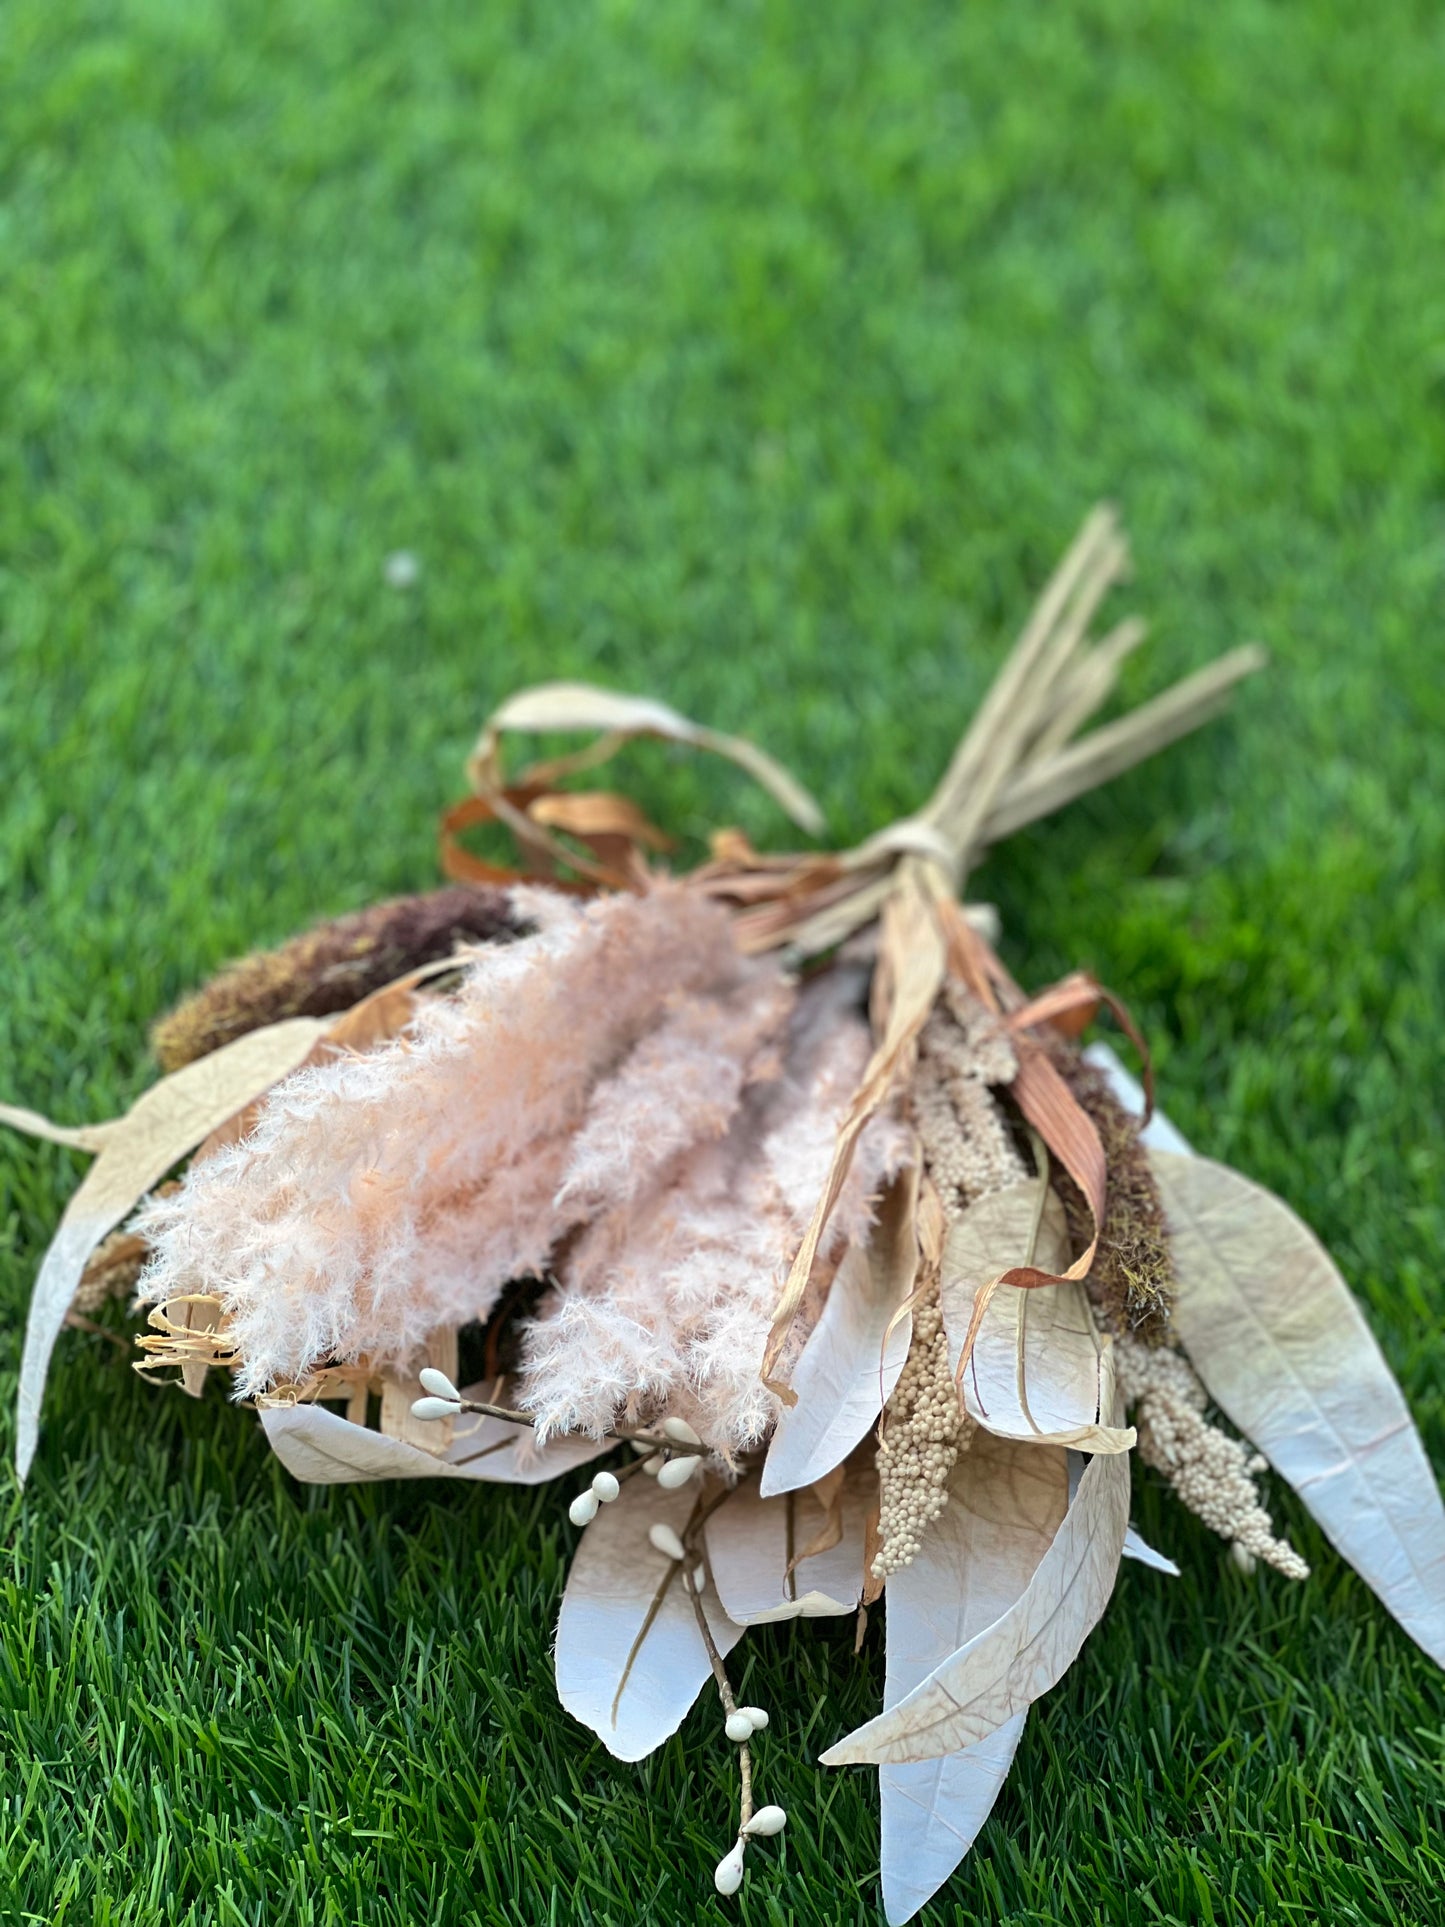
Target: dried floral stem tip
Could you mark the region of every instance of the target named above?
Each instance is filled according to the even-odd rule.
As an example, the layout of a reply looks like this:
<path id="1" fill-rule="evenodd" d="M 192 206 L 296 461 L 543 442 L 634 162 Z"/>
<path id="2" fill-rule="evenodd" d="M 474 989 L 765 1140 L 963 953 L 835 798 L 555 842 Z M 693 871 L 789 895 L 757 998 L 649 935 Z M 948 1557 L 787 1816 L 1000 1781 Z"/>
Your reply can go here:
<path id="1" fill-rule="evenodd" d="M 436 1367 L 426 1367 L 421 1370 L 419 1376 L 420 1382 L 426 1394 L 460 1405 L 462 1396 L 447 1375 Z"/>
<path id="2" fill-rule="evenodd" d="M 662 1521 L 657 1521 L 650 1526 L 648 1536 L 652 1546 L 670 1560 L 680 1562 L 686 1557 L 682 1541 L 671 1526 Z"/>
<path id="3" fill-rule="evenodd" d="M 740 1840 L 717 1865 L 714 1876 L 715 1888 L 719 1894 L 729 1898 L 740 1890 L 744 1874 L 744 1843 Z"/>
<path id="4" fill-rule="evenodd" d="M 685 1456 L 667 1459 L 659 1468 L 656 1476 L 660 1487 L 668 1490 L 677 1489 L 689 1481 L 701 1465 L 701 1459 L 696 1453 Z"/>
<path id="5" fill-rule="evenodd" d="M 438 1421 L 454 1418 L 460 1409 L 460 1402 L 442 1397 L 428 1395 L 412 1402 L 411 1413 L 414 1418 L 424 1421 Z"/>
<path id="6" fill-rule="evenodd" d="M 783 1832 L 787 1819 L 786 1811 L 778 1805 L 766 1805 L 758 1810 L 745 1824 L 741 1830 L 743 1835 L 753 1837 L 771 1837 Z"/>

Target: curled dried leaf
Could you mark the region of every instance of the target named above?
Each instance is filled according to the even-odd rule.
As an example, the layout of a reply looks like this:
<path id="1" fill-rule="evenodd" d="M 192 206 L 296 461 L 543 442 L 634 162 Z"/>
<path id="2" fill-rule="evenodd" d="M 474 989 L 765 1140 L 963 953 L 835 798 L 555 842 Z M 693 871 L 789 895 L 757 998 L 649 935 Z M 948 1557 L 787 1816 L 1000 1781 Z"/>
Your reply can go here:
<path id="1" fill-rule="evenodd" d="M 965 1410 L 981 1426 L 998 1436 L 1099 1452 L 1126 1452 L 1134 1443 L 1133 1428 L 1112 1426 L 1103 1416 L 1114 1408 L 1109 1348 L 1096 1333 L 1082 1286 L 1068 1278 L 1046 1289 L 997 1289 L 988 1298 L 966 1361 L 963 1354 L 978 1298 L 996 1278 L 1028 1264 L 1056 1273 L 1067 1268 L 1069 1245 L 1063 1210 L 1055 1193 L 1036 1178 L 977 1199 L 951 1226 L 945 1247 L 941 1287 L 951 1366 L 959 1381 Z"/>

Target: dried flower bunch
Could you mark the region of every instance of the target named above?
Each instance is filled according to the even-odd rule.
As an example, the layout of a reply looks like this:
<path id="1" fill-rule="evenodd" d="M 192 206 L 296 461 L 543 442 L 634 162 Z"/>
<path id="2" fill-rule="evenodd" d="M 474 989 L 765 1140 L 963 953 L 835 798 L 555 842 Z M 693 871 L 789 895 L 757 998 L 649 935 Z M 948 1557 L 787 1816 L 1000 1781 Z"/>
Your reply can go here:
<path id="1" fill-rule="evenodd" d="M 17 1420 L 21 1476 L 34 1455 L 46 1365 L 61 1325 L 132 1291 L 147 1315 L 138 1368 L 196 1391 L 220 1366 L 295 1476 L 316 1483 L 406 1477 L 568 1483 L 568 1517 L 581 1533 L 556 1629 L 558 1696 L 620 1759 L 638 1760 L 672 1734 L 711 1677 L 739 1765 L 740 1811 L 714 1882 L 737 1892 L 748 1845 L 784 1829 L 783 1810 L 753 1801 L 764 1710 L 735 1704 L 726 1657 L 752 1624 L 860 1612 L 884 1594 L 887 1662 L 883 1710 L 822 1757 L 880 1769 L 883 1895 L 889 1921 L 906 1921 L 948 1877 L 978 1833 L 1007 1774 L 1029 1706 L 1062 1676 L 1106 1606 L 1123 1555 L 1175 1572 L 1128 1525 L 1134 1450 L 1244 1563 L 1307 1572 L 1270 1520 L 1259 1479 L 1272 1465 L 1419 1644 L 1445 1662 L 1445 1510 L 1399 1390 L 1338 1270 L 1284 1203 L 1185 1146 L 1107 1049 L 1077 1042 L 1106 996 L 1082 973 L 1027 997 L 995 954 L 989 912 L 959 901 L 969 866 L 989 846 L 1212 716 L 1258 656 L 1241 650 L 1137 710 L 1081 736 L 1143 631 L 1131 621 L 1092 641 L 1095 611 L 1126 565 L 1122 536 L 1105 510 L 1086 523 L 925 808 L 849 852 L 769 856 L 727 831 L 690 875 L 658 867 L 667 840 L 621 795 L 564 787 L 633 735 L 656 734 L 732 757 L 810 831 L 821 827 L 811 798 L 756 747 L 699 728 L 659 704 L 565 684 L 522 693 L 492 717 L 469 764 L 472 793 L 441 822 L 448 889 L 375 907 L 235 965 L 156 1027 L 165 1076 L 120 1119 L 75 1129 L 5 1106 L 0 1121 L 96 1154 L 38 1275 L 27 1332 Z M 503 736 L 575 729 L 601 734 L 587 750 L 506 777 Z M 461 832 L 487 820 L 512 831 L 526 867 L 507 872 L 469 853 Z M 459 1390 L 459 1332 L 479 1333 L 485 1376 Z"/>

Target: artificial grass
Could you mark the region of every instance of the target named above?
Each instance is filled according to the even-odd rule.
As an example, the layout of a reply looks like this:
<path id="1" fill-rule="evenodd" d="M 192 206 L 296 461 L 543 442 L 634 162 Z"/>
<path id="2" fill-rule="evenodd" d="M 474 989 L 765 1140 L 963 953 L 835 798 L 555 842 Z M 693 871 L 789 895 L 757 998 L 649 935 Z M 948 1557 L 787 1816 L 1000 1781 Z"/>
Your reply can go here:
<path id="1" fill-rule="evenodd" d="M 1190 1137 L 1284 1193 L 1339 1254 L 1445 1466 L 1441 1051 L 1445 970 L 1441 589 L 1445 562 L 1445 21 L 1428 6 L 1307 4 L 694 5 L 8 3 L 0 43 L 0 1086 L 67 1121 L 112 1113 L 147 1082 L 146 1021 L 227 956 L 433 875 L 432 823 L 482 713 L 512 685 L 564 673 L 652 691 L 712 723 L 752 732 L 816 783 L 843 839 L 918 801 L 1041 578 L 1093 498 L 1118 498 L 1133 532 L 1155 653 L 1130 673 L 1135 693 L 1251 635 L 1275 656 L 1230 723 L 999 852 L 973 886 L 1002 906 L 1009 963 L 1034 984 L 1079 961 L 1125 992 L 1156 1045 L 1165 1104 Z M 555 1706 L 547 1648 L 571 1533 L 554 1492 L 297 1489 L 244 1414 L 147 1390 L 100 1338 L 63 1339 L 30 1488 L 6 1487 L 0 1677 L 0 1913 L 67 1923 L 845 1923 L 877 1920 L 872 1781 L 810 1764 L 877 1696 L 879 1635 L 853 1660 L 850 1627 L 763 1632 L 738 1649 L 746 1695 L 775 1709 L 761 1771 L 793 1819 L 727 1905 L 709 1891 L 733 1786 L 710 1706 L 646 1766 L 620 1768 Z M 1186 1568 L 1178 1583 L 1132 1568 L 1075 1670 L 1034 1712 L 1012 1779 L 969 1862 L 923 1919 L 939 1923 L 1428 1922 L 1444 1919 L 1445 1685 L 1282 1494 L 1277 1508 L 1316 1566 L 1306 1586 L 1239 1574 L 1143 1474 L 1135 1516 Z M 0 1139 L 0 1400 L 11 1400 L 25 1298 L 78 1161 Z M 776 819 L 729 774 L 656 753 L 635 765 L 652 813 L 695 829 L 725 816 L 777 841 Z M 383 584 L 383 556 L 405 546 L 421 561 L 413 590 Z"/>

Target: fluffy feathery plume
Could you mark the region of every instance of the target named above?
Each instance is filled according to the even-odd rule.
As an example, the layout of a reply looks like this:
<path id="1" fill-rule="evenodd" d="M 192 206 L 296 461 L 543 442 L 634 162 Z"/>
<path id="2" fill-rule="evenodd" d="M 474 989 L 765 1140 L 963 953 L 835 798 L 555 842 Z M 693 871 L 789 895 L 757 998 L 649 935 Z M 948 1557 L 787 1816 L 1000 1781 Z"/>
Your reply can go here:
<path id="1" fill-rule="evenodd" d="M 776 964 L 743 960 L 731 944 L 726 914 L 685 889 L 664 883 L 643 895 L 622 894 L 582 905 L 537 889 L 512 892 L 512 914 L 534 926 L 532 936 L 470 953 L 455 994 L 423 1000 L 406 1032 L 383 1046 L 298 1071 L 269 1094 L 251 1134 L 193 1166 L 178 1194 L 152 1204 L 135 1227 L 154 1249 L 141 1291 L 152 1302 L 195 1291 L 217 1298 L 239 1358 L 239 1396 L 302 1379 L 324 1359 L 405 1366 L 430 1331 L 486 1316 L 506 1281 L 541 1274 L 559 1241 L 588 1220 L 609 1167 L 603 1136 L 623 1134 L 638 1188 L 671 1163 L 687 1133 L 717 1136 L 790 1004 L 790 987 Z M 638 1089 L 638 1057 L 658 1047 L 667 1055 L 649 1099 Z M 633 1095 L 621 1104 L 609 1078 Z M 681 1098 L 670 1081 L 679 1066 Z"/>
<path id="2" fill-rule="evenodd" d="M 827 1172 L 834 1136 L 870 1050 L 869 1032 L 857 1007 L 858 982 L 839 970 L 804 987 L 783 1041 L 778 1077 L 748 1087 L 725 1137 L 699 1146 L 645 1196 L 594 1220 L 557 1263 L 558 1285 L 525 1335 L 522 1405 L 536 1414 L 539 1437 L 575 1430 L 599 1436 L 617 1421 L 633 1423 L 662 1408 L 682 1415 L 725 1458 L 760 1442 L 776 1417 L 777 1402 L 758 1377 L 758 1364 L 785 1273 Z M 908 1138 L 895 1117 L 877 1118 L 864 1135 L 823 1263 L 846 1241 L 866 1236 L 877 1197 L 906 1154 Z"/>
<path id="3" fill-rule="evenodd" d="M 264 1025 L 295 1016 L 323 1017 L 342 1011 L 408 971 L 450 955 L 462 944 L 510 941 L 527 928 L 508 892 L 497 888 L 455 887 L 392 899 L 320 924 L 272 950 L 255 952 L 230 965 L 152 1026 L 151 1044 L 163 1069 L 169 1073 Z"/>
<path id="4" fill-rule="evenodd" d="M 1249 1559 L 1260 1559 L 1292 1579 L 1306 1579 L 1310 1568 L 1288 1543 L 1275 1537 L 1269 1513 L 1261 1506 L 1253 1480 L 1266 1469 L 1266 1461 L 1246 1444 L 1210 1425 L 1205 1417 L 1207 1393 L 1182 1353 L 1165 1345 L 1149 1345 L 1127 1334 L 1114 1345 L 1119 1385 L 1127 1405 L 1134 1407 L 1140 1457 L 1163 1474 L 1181 1501 L 1205 1523 Z"/>

